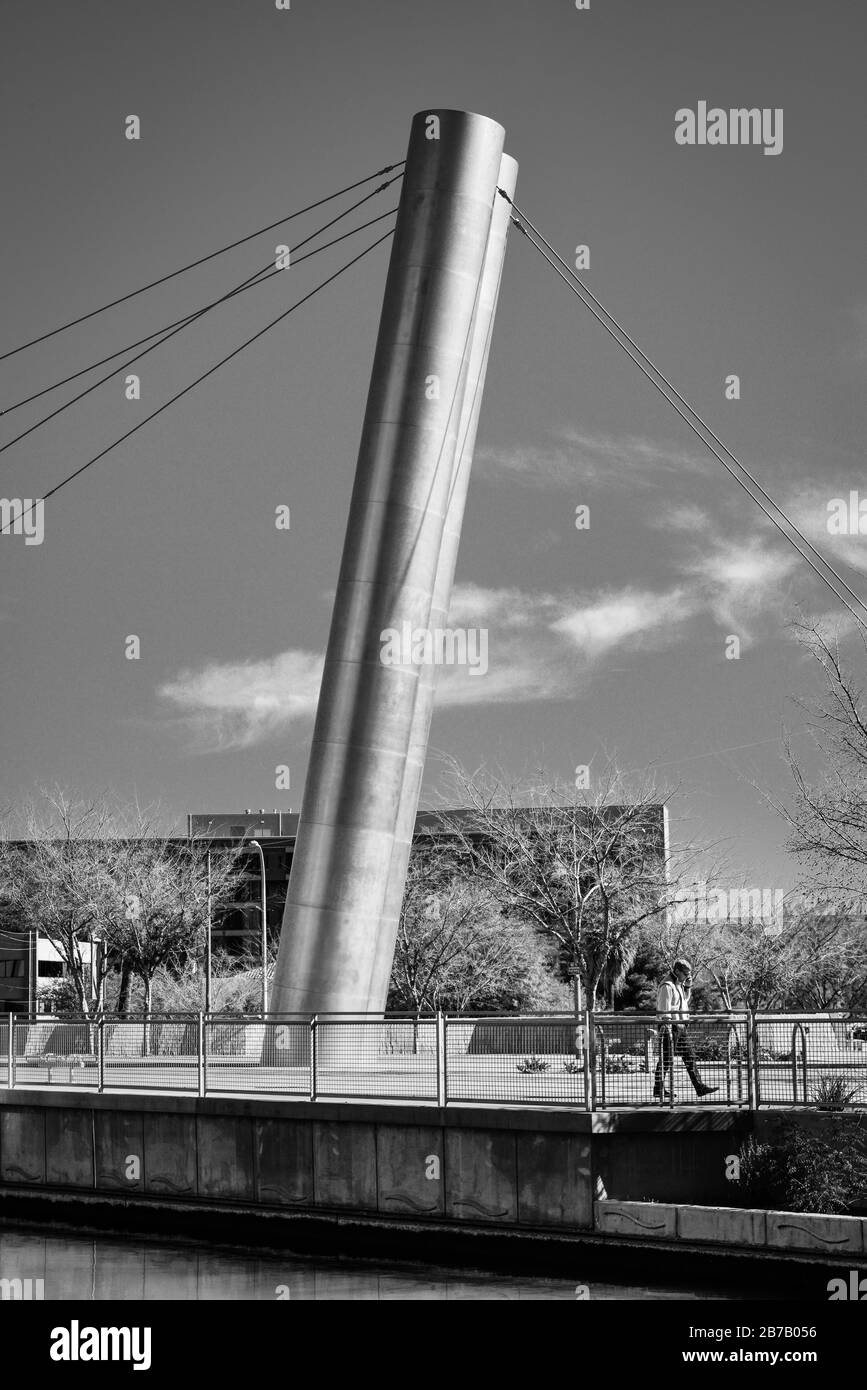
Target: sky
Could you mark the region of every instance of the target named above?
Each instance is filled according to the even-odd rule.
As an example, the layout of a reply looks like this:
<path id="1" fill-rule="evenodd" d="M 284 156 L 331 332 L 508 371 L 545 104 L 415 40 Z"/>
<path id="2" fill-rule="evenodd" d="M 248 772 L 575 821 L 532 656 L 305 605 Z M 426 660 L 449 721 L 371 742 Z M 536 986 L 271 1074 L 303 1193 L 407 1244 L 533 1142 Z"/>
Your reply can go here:
<path id="1" fill-rule="evenodd" d="M 865 538 L 827 533 L 828 501 L 864 487 L 867 351 L 863 58 L 867 12 L 843 0 L 595 0 L 582 12 L 569 0 L 294 0 L 286 11 L 267 0 L 84 0 L 78 4 L 8 0 L 3 11 L 3 352 L 401 159 L 416 110 L 463 107 L 500 120 L 519 169 L 516 202 L 568 260 L 589 245 L 588 286 L 835 564 L 857 592 L 867 592 Z M 614 753 L 627 770 L 652 766 L 674 793 L 673 818 L 693 835 L 723 843 L 743 880 L 767 888 L 794 882 L 784 824 L 762 794 L 790 794 L 780 735 L 786 726 L 813 771 L 818 765 L 794 697 L 818 694 L 816 678 L 789 625 L 797 610 L 842 619 L 843 650 L 857 660 L 850 617 L 525 240 L 511 232 L 456 579 L 451 621 L 488 629 L 488 674 L 448 671 L 440 684 L 430 750 L 522 778 L 541 766 L 569 782 L 576 767 Z M 3 770 L 0 799 L 14 808 L 43 785 L 161 805 L 166 824 L 182 825 L 188 811 L 299 807 L 388 259 L 387 242 L 45 503 L 43 543 L 0 534 Z M 126 400 L 122 373 L 0 455 L 5 499 L 39 498 L 376 238 L 385 222 L 221 307 L 141 361 L 141 400 Z M 283 235 L 273 231 L 0 364 L 2 409 L 221 295 L 270 261 Z M 675 113 L 699 106 L 783 110 L 782 147 L 678 144 Z M 3 417 L 6 443 L 108 367 Z M 375 184 L 291 223 L 293 245 Z M 354 214 L 366 220 L 397 204 L 398 184 Z M 435 798 L 440 759 L 430 757 L 424 799 Z M 124 138 L 128 115 L 140 117 L 140 140 Z M 740 377 L 740 400 L 725 399 L 728 375 Z M 290 767 L 290 788 L 276 790 L 276 767 Z M 278 506 L 290 507 L 290 530 L 275 528 Z M 589 506 L 589 529 L 575 528 L 576 507 Z"/>

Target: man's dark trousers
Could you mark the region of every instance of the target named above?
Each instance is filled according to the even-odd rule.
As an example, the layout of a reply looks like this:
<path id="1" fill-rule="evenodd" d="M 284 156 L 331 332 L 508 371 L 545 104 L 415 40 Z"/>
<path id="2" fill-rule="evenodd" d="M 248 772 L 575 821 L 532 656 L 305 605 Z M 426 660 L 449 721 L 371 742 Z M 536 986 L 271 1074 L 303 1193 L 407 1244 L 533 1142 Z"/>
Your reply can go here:
<path id="1" fill-rule="evenodd" d="M 666 1075 L 671 1069 L 673 1087 L 673 1060 L 675 1055 L 681 1057 L 694 1088 L 698 1091 L 702 1083 L 697 1071 L 696 1060 L 689 1039 L 686 1027 L 681 1024 L 673 1024 L 670 1030 L 664 1026 L 661 1030 L 661 1040 L 660 1057 L 656 1070 L 654 1082 L 654 1092 L 662 1092 Z"/>

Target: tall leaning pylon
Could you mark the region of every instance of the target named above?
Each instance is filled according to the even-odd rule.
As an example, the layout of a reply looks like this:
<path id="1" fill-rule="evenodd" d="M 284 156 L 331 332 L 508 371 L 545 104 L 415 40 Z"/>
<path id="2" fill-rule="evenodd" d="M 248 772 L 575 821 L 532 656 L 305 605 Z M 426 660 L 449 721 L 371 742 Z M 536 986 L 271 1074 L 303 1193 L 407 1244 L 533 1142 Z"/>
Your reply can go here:
<path id="1" fill-rule="evenodd" d="M 502 176 L 504 129 L 494 121 L 472 113 L 427 109 L 413 120 L 325 664 L 272 995 L 274 1013 L 366 1012 L 383 1008 L 394 946 L 395 912 L 406 872 L 407 828 L 415 816 L 433 694 L 430 667 L 382 664 L 385 631 L 429 628 L 447 609 L 462 514 L 468 462 L 466 443 L 474 435 L 493 313 L 490 248 L 492 232 L 501 248 L 498 183 Z"/>
<path id="2" fill-rule="evenodd" d="M 500 196 L 494 205 L 469 356 L 466 389 L 459 428 L 455 470 L 449 498 L 434 591 L 430 623 L 431 629 L 446 628 L 457 560 L 494 321 L 505 256 L 506 243 L 511 217 L 511 205 Z M 369 1008 L 382 1013 L 385 1009 L 409 859 L 422 782 L 434 703 L 435 665 L 421 666 L 394 845 L 371 979 Z M 516 161 L 504 153 L 497 184 L 512 200 L 514 195 L 518 168 Z"/>

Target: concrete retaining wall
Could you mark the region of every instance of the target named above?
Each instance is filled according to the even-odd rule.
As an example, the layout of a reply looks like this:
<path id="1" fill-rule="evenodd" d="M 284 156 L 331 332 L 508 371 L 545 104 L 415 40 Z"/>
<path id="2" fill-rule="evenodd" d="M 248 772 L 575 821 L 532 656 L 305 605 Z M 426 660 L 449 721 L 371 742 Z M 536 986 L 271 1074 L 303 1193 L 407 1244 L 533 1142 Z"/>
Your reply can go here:
<path id="1" fill-rule="evenodd" d="M 126 1195 L 152 1209 L 195 1208 L 204 1213 L 247 1211 L 271 1219 L 292 1215 L 360 1223 L 389 1221 L 418 1229 L 443 1227 L 604 1240 L 762 1252 L 784 1258 L 808 1258 L 816 1254 L 858 1261 L 867 1256 L 867 1219 L 746 1211 L 730 1207 L 725 1163 L 752 1125 L 751 1116 L 720 1111 L 636 1112 L 621 1115 L 545 1110 L 281 1101 L 262 1098 L 0 1091 L 0 1196 L 44 1193 L 47 1200 L 85 1205 Z M 689 1204 L 670 1200 L 673 1190 L 694 1198 Z"/>
<path id="2" fill-rule="evenodd" d="M 72 1192 L 129 1192 L 153 1198 L 194 1199 L 205 1203 L 366 1213 L 565 1230 L 589 1229 L 592 1223 L 591 1137 L 587 1118 L 463 1110 L 459 1112 L 399 1106 L 278 1103 L 246 1099 L 31 1093 L 15 1090 L 0 1098 L 0 1186 L 42 1187 Z"/>

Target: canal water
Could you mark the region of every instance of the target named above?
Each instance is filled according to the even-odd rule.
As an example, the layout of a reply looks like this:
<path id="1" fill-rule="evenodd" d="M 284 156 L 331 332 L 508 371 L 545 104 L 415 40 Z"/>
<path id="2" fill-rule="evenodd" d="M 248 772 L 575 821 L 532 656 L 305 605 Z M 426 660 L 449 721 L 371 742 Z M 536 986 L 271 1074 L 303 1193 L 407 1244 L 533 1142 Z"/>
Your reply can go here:
<path id="1" fill-rule="evenodd" d="M 580 1252 L 576 1254 L 574 1279 L 545 1278 L 429 1267 L 291 1257 L 278 1253 L 123 1238 L 40 1231 L 0 1225 L 0 1281 L 0 1298 L 41 1297 L 46 1301 L 117 1300 L 389 1301 L 394 1300 L 574 1300 L 578 1298 L 621 1300 L 736 1300 L 746 1295 L 734 1289 L 696 1292 L 684 1287 L 606 1283 L 582 1277 Z"/>

